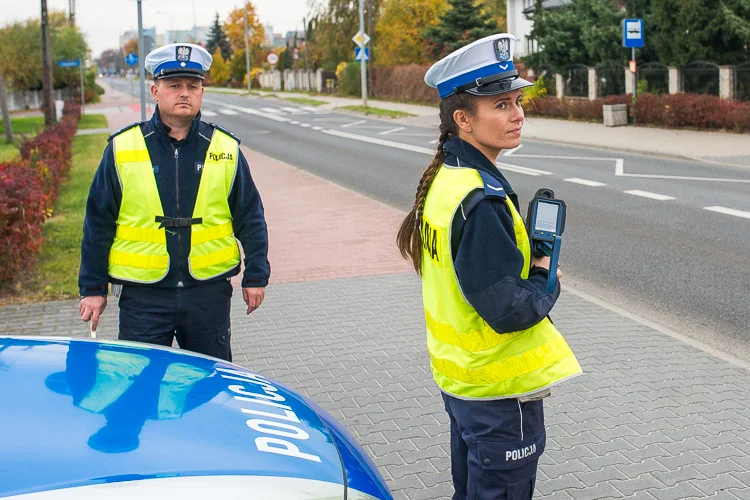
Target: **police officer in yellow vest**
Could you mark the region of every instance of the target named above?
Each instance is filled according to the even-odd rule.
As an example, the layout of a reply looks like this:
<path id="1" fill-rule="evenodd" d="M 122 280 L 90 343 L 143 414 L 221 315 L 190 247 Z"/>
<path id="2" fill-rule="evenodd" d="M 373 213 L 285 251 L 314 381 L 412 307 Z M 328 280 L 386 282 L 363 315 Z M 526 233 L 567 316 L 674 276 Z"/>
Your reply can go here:
<path id="1" fill-rule="evenodd" d="M 175 337 L 180 347 L 231 361 L 230 310 L 232 287 L 228 279 L 239 273 L 241 256 L 238 241 L 242 244 L 245 268 L 241 284 L 248 315 L 262 303 L 270 272 L 267 231 L 261 200 L 236 137 L 218 125 L 202 122 L 200 111 L 204 89 L 201 84 L 213 58 L 200 46 L 189 44 L 171 44 L 153 50 L 145 59 L 145 68 L 155 76 L 151 95 L 158 106 L 148 122 L 136 123 L 112 135 L 90 189 L 84 226 L 79 278 L 81 318 L 95 329 L 107 302 L 108 283 L 123 285 L 119 303 L 119 338 L 170 346 Z"/>
<path id="2" fill-rule="evenodd" d="M 428 349 L 433 376 L 442 393 L 451 424 L 451 456 L 455 499 L 530 499 L 533 495 L 538 461 L 545 447 L 543 401 L 550 387 L 581 372 L 580 366 L 565 340 L 547 317 L 560 293 L 559 284 L 553 294 L 546 293 L 549 259 L 532 257 L 529 238 L 519 211 L 518 198 L 495 162 L 500 150 L 518 147 L 524 118 L 521 89 L 532 84 L 520 77 L 513 65 L 514 36 L 498 33 L 467 45 L 434 64 L 424 77 L 427 84 L 438 89 L 440 96 L 440 135 L 436 154 L 418 185 L 414 206 L 399 229 L 398 244 L 403 257 L 412 259 L 416 271 L 421 274 Z"/>

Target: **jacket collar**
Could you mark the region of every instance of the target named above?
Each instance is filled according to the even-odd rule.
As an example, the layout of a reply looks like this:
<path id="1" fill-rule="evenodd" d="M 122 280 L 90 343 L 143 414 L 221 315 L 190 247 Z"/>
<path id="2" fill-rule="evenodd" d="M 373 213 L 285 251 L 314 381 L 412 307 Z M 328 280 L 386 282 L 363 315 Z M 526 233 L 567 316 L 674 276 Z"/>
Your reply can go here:
<path id="1" fill-rule="evenodd" d="M 514 192 L 510 184 L 494 163 L 490 161 L 487 157 L 471 144 L 462 140 L 456 136 L 452 136 L 443 146 L 447 153 L 444 163 L 453 166 L 458 166 L 460 161 L 460 166 L 469 166 L 478 170 L 484 171 L 500 182 L 506 192 L 510 193 Z"/>
<path id="2" fill-rule="evenodd" d="M 178 141 L 168 135 L 171 130 L 172 129 L 161 120 L 158 104 L 157 105 L 150 121 L 155 129 L 166 139 L 174 144 L 177 143 L 181 144 L 189 141 L 197 134 L 201 119 L 201 113 L 200 110 L 194 120 L 192 121 L 190 129 L 185 139 Z"/>

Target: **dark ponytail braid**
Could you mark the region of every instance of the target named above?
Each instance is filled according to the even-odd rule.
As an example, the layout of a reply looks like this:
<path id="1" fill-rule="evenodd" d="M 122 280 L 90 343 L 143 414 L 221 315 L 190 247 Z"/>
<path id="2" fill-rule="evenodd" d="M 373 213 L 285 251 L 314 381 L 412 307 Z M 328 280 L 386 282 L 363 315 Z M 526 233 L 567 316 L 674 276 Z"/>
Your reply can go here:
<path id="1" fill-rule="evenodd" d="M 475 111 L 476 102 L 471 94 L 459 93 L 447 97 L 440 102 L 440 117 L 439 136 L 436 153 L 420 179 L 416 192 L 415 201 L 412 208 L 403 221 L 397 234 L 397 245 L 403 258 L 412 260 L 412 264 L 417 274 L 421 276 L 422 254 L 422 234 L 421 230 L 425 200 L 430 187 L 446 156 L 444 145 L 453 135 L 457 135 L 456 125 L 453 116 L 454 112 L 460 109 L 472 115 Z"/>

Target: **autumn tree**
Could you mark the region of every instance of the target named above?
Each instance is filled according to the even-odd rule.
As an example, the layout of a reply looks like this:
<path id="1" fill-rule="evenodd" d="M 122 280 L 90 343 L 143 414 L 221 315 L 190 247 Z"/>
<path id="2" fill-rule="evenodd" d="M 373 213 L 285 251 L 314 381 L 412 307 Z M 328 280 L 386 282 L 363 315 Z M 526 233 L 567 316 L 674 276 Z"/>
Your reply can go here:
<path id="1" fill-rule="evenodd" d="M 210 53 L 214 54 L 217 48 L 221 50 L 222 57 L 225 61 L 231 59 L 232 53 L 232 47 L 229 41 L 222 25 L 219 20 L 219 16 L 216 12 L 216 16 L 208 37 L 206 48 Z"/>
<path id="2" fill-rule="evenodd" d="M 257 15 L 256 7 L 251 1 L 247 1 L 244 7 L 237 8 L 231 11 L 224 23 L 224 30 L 232 48 L 236 52 L 245 50 L 245 24 L 244 22 L 245 10 L 247 11 L 248 31 L 248 38 L 250 47 L 258 47 L 264 45 L 266 35 L 265 30 Z"/>
<path id="3" fill-rule="evenodd" d="M 425 30 L 425 35 L 428 45 L 428 54 L 434 58 L 438 59 L 472 42 L 489 35 L 497 33 L 499 30 L 497 22 L 491 13 L 484 11 L 472 0 L 449 0 L 449 7 L 440 18 L 438 24 Z"/>
<path id="4" fill-rule="evenodd" d="M 375 48 L 378 54 L 377 65 L 384 67 L 411 63 L 422 64 L 430 62 L 425 55 L 425 46 L 424 33 L 425 27 L 436 26 L 447 7 L 447 0 L 389 0 L 385 5 L 381 16 L 376 25 Z"/>
<path id="5" fill-rule="evenodd" d="M 209 71 L 210 75 L 217 86 L 222 86 L 226 84 L 230 77 L 230 72 L 231 70 L 229 61 L 225 60 L 222 55 L 221 49 L 217 47 L 214 52 L 212 65 Z"/>
<path id="6" fill-rule="evenodd" d="M 351 39 L 359 30 L 359 19 L 358 2 L 349 0 L 329 0 L 328 5 L 321 8 L 315 16 L 314 30 L 310 33 L 310 48 L 319 58 L 321 67 L 333 71 L 340 62 L 353 60 L 355 47 Z M 380 8 L 381 0 L 373 0 L 364 4 L 372 6 L 372 12 L 365 11 L 365 20 L 372 16 L 376 19 Z"/>

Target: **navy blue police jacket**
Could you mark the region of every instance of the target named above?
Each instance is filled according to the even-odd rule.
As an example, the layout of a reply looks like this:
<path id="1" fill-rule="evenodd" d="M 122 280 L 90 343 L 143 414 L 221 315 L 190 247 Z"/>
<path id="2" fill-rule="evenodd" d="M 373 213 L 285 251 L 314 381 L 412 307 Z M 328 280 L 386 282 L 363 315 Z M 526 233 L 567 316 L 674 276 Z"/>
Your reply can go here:
<path id="1" fill-rule="evenodd" d="M 507 333 L 526 329 L 538 323 L 548 316 L 560 293 L 559 281 L 553 294 L 547 293 L 548 270 L 532 266 L 527 280 L 521 278 L 523 256 L 516 244 L 513 218 L 506 204 L 506 196 L 510 198 L 520 214 L 518 199 L 510 184 L 493 162 L 472 145 L 453 136 L 444 146 L 447 154 L 444 163 L 450 166 L 472 167 L 478 170 L 484 181 L 490 188 L 466 197 L 454 218 L 463 217 L 458 225 L 454 223 L 451 242 L 454 264 L 459 285 L 467 301 L 488 324 L 498 333 Z"/>
<path id="2" fill-rule="evenodd" d="M 196 199 L 203 165 L 215 125 L 202 122 L 200 113 L 193 121 L 187 137 L 179 142 L 168 135 L 170 128 L 160 120 L 158 105 L 151 120 L 134 126 L 141 126 L 151 160 L 164 215 L 168 217 L 191 217 Z M 108 256 L 114 239 L 122 194 L 114 160 L 112 142 L 112 135 L 92 183 L 86 207 L 78 284 L 81 296 L 107 295 L 108 283 L 127 283 L 108 276 Z M 266 287 L 270 273 L 267 229 L 262 202 L 243 154 L 239 152 L 235 179 L 228 200 L 233 222 L 234 235 L 240 241 L 244 254 L 245 269 L 242 280 L 242 287 Z M 190 227 L 167 228 L 167 248 L 170 258 L 170 268 L 165 278 L 150 286 L 163 287 L 189 287 L 238 275 L 240 266 L 210 280 L 197 281 L 190 274 L 188 264 L 190 249 Z"/>

